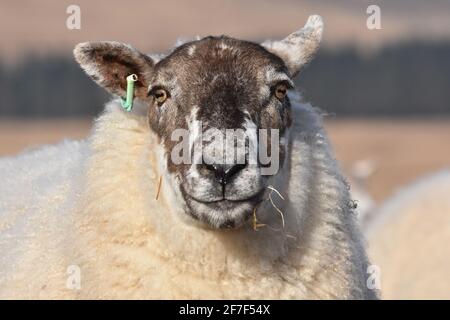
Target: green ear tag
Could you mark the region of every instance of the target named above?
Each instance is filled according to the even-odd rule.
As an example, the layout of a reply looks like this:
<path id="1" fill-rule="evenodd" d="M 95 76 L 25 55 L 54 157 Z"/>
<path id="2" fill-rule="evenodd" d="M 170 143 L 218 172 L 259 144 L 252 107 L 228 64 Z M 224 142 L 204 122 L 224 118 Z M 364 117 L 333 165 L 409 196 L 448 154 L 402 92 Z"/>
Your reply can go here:
<path id="1" fill-rule="evenodd" d="M 134 93 L 134 84 L 138 79 L 137 75 L 135 74 L 131 74 L 126 78 L 127 82 L 127 84 L 126 99 L 122 98 L 121 99 L 121 104 L 123 109 L 129 112 L 131 111 L 133 107 Z"/>

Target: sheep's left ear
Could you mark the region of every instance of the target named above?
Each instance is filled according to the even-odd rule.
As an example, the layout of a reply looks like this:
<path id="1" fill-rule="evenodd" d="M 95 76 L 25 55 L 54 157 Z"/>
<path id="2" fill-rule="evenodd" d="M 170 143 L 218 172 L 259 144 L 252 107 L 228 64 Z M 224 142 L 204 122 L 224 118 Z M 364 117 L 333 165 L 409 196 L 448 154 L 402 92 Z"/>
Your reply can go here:
<path id="1" fill-rule="evenodd" d="M 135 96 L 143 100 L 147 98 L 147 92 L 149 84 L 154 68 L 154 63 L 151 58 L 128 45 L 117 42 L 105 41 L 99 42 L 91 42 L 81 43 L 76 46 L 74 50 L 74 54 L 77 61 L 86 73 L 97 83 L 112 93 L 125 98 L 127 83 L 126 77 L 134 73 L 139 77 L 135 84 Z"/>
<path id="2" fill-rule="evenodd" d="M 318 49 L 321 41 L 323 29 L 323 22 L 321 17 L 317 15 L 311 15 L 308 19 L 304 27 L 301 29 L 291 34 L 281 41 L 265 41 L 261 45 L 271 52 L 283 59 L 292 77 L 296 76 L 302 68 L 304 66 L 311 61 Z"/>

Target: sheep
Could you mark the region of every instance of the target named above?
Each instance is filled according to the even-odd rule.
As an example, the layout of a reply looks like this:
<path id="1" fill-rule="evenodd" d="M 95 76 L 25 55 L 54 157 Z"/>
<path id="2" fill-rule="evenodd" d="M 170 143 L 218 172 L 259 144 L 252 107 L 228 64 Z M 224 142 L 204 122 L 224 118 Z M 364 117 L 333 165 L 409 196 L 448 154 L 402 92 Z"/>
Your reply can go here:
<path id="1" fill-rule="evenodd" d="M 0 162 L 1 171 L 7 173 L 0 190 L 0 245 L 3 253 L 0 262 L 0 298 L 133 299 L 137 298 L 194 299 L 375 299 L 378 293 L 366 286 L 368 261 L 352 208 L 347 185 L 338 166 L 322 124 L 320 112 L 309 104 L 303 103 L 292 88 L 292 80 L 313 57 L 321 40 L 323 25 L 320 16 L 311 16 L 303 28 L 280 41 L 266 41 L 261 45 L 224 36 L 203 38 L 183 44 L 157 62 L 133 48 L 116 42 L 80 43 L 74 50 L 76 60 L 92 79 L 118 97 L 125 97 L 126 76 L 136 74 L 134 107 L 130 113 L 122 109 L 120 99 L 111 100 L 96 121 L 88 140 L 47 147 Z M 243 163 L 197 163 L 173 165 L 171 153 L 176 146 L 170 134 L 179 127 L 189 129 L 189 155 L 198 143 L 201 124 L 220 128 L 275 129 L 279 134 L 279 149 L 270 156 L 279 156 L 279 167 L 275 174 L 262 176 L 262 164 L 251 164 L 246 157 Z M 206 149 L 199 156 L 206 158 L 212 156 Z"/>
<path id="2" fill-rule="evenodd" d="M 450 251 L 448 245 L 450 238 L 450 201 L 448 195 L 450 188 L 450 171 L 446 169 L 426 176 L 403 188 L 384 203 L 374 213 L 367 232 L 369 244 L 369 253 L 375 264 L 379 266 L 381 290 L 385 299 L 450 299 L 448 275 Z"/>

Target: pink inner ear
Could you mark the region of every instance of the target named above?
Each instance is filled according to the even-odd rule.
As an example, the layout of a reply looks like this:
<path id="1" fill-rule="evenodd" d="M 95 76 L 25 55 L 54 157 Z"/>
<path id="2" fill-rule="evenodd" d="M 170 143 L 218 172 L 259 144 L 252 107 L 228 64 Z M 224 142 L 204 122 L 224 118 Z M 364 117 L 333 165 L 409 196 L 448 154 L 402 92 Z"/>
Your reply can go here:
<path id="1" fill-rule="evenodd" d="M 136 95 L 142 98 L 146 97 L 146 80 L 144 75 L 149 73 L 154 64 L 150 58 L 129 46 L 116 42 L 105 42 L 84 43 L 77 45 L 74 51 L 75 57 L 82 67 L 94 81 L 112 93 L 122 96 L 126 95 L 127 82 L 125 78 L 131 74 L 136 74 L 139 80 L 135 83 Z"/>

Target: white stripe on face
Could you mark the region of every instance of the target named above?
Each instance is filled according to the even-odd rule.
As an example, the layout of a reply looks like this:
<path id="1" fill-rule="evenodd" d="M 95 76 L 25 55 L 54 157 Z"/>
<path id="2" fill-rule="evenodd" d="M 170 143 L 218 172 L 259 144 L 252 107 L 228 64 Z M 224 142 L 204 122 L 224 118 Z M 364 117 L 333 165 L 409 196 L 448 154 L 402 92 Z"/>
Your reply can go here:
<path id="1" fill-rule="evenodd" d="M 189 154 L 191 158 L 193 157 L 192 164 L 197 164 L 201 163 L 201 159 L 202 157 L 201 153 L 202 143 L 202 123 L 197 118 L 198 110 L 199 110 L 198 106 L 194 106 L 191 111 L 189 117 L 186 119 L 189 131 Z"/>

